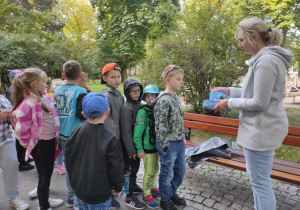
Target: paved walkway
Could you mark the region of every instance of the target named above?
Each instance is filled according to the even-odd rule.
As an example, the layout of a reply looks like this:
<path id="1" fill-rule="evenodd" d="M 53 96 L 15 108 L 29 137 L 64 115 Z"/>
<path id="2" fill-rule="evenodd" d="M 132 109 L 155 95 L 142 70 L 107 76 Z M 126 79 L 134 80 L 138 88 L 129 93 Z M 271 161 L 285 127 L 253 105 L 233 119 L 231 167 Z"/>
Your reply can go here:
<path id="1" fill-rule="evenodd" d="M 177 209 L 191 210 L 197 209 L 214 210 L 242 210 L 253 209 L 253 203 L 252 192 L 248 177 L 246 173 L 210 163 L 204 162 L 204 164 L 198 166 L 194 169 L 188 168 L 185 176 L 184 181 L 179 190 L 179 194 L 187 200 L 187 207 Z M 275 180 L 272 180 L 274 190 L 276 195 L 278 210 L 300 210 L 300 186 L 293 185 Z M 37 172 L 35 169 L 30 171 L 23 171 L 18 174 L 20 174 L 19 179 L 20 197 L 30 203 L 30 209 L 36 209 L 36 199 L 29 199 L 27 195 L 35 186 L 37 182 Z M 57 173 L 55 168 L 53 174 L 51 184 L 50 196 L 54 198 L 61 198 L 66 200 L 66 195 L 65 176 Z M 7 210 L 12 209 L 6 205 L 7 203 L 4 192 L 4 185 L 2 176 L 0 176 L 0 210 Z M 138 183 L 142 185 L 143 170 L 143 165 L 142 163 L 138 176 Z M 119 200 L 122 205 L 120 209 L 129 210 L 130 208 L 124 205 L 124 194 Z M 58 210 L 68 209 L 65 205 L 55 208 Z"/>

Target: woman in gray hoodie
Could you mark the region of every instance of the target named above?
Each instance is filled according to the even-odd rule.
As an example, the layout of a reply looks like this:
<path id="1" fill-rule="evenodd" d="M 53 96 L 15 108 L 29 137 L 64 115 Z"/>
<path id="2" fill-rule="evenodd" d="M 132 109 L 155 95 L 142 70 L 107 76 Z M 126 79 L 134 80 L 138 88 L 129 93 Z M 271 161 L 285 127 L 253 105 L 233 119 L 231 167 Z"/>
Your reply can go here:
<path id="1" fill-rule="evenodd" d="M 224 111 L 228 108 L 233 109 L 238 109 L 240 122 L 237 143 L 244 147 L 244 151 L 246 162 L 246 167 L 251 181 L 254 199 L 254 208 L 257 210 L 276 210 L 276 199 L 272 188 L 270 176 L 273 162 L 273 158 L 275 149 L 279 148 L 288 132 L 288 121 L 286 113 L 283 107 L 283 102 L 286 92 L 285 88 L 286 82 L 286 71 L 290 66 L 293 56 L 291 52 L 279 46 L 282 41 L 282 35 L 278 28 L 269 28 L 264 21 L 258 18 L 251 18 L 241 21 L 238 25 L 236 35 L 239 41 L 239 47 L 243 49 L 247 54 L 253 55 L 246 63 L 249 67 L 248 71 L 244 79 L 242 88 L 233 88 L 217 87 L 212 90 L 215 92 L 220 91 L 225 93 L 230 98 L 221 100 L 214 109 L 218 111 Z"/>

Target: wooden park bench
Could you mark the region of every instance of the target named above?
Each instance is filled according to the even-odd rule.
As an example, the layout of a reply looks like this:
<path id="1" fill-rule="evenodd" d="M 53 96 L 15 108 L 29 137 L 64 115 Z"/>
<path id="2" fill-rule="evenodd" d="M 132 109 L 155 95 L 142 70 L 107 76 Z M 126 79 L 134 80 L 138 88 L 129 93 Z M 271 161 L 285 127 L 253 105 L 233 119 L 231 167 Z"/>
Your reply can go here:
<path id="1" fill-rule="evenodd" d="M 237 136 L 239 124 L 239 120 L 235 119 L 226 118 L 190 113 L 184 112 L 184 127 L 188 129 L 189 132 L 186 136 L 187 140 L 185 142 L 186 147 L 191 147 L 198 146 L 202 143 L 194 142 L 189 140 L 191 129 L 197 129 L 205 131 L 214 132 L 223 134 L 227 134 Z M 300 164 L 282 160 L 274 159 L 271 177 L 278 180 L 284 181 L 295 184 L 300 185 Z M 210 162 L 239 170 L 246 171 L 246 167 L 245 158 L 243 152 L 229 149 L 232 155 L 231 159 L 216 159 L 212 158 L 208 160 Z M 300 127 L 296 127 L 290 126 L 289 129 L 288 136 L 284 139 L 283 144 L 298 147 L 300 147 Z"/>

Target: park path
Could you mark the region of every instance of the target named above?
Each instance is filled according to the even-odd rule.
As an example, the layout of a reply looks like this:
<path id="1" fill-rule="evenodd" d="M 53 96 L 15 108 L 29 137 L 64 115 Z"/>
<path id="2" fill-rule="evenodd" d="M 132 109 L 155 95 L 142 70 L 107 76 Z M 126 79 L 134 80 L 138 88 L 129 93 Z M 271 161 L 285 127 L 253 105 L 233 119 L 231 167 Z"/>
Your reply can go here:
<path id="1" fill-rule="evenodd" d="M 177 208 L 180 210 L 193 210 L 197 209 L 202 210 L 253 210 L 253 203 L 252 192 L 247 173 L 206 162 L 193 169 L 188 167 L 184 180 L 178 191 L 180 195 L 187 200 L 187 206 L 183 208 Z M 287 183 L 275 180 L 272 181 L 273 188 L 276 195 L 278 210 L 300 210 L 300 186 Z M 36 169 L 29 171 L 25 171 L 19 172 L 19 179 L 20 197 L 25 201 L 30 203 L 30 209 L 36 209 L 36 203 L 37 199 L 29 199 L 27 195 L 36 185 L 37 181 L 37 171 Z M 59 175 L 55 169 L 52 176 L 50 196 L 54 198 L 61 198 L 66 200 L 66 194 L 65 175 Z M 2 176 L 0 179 L 0 210 L 11 210 L 12 208 L 8 207 L 4 192 L 4 185 Z M 139 171 L 137 180 L 140 185 L 142 185 L 142 179 L 144 171 L 143 165 L 141 162 L 141 167 Z M 120 201 L 122 210 L 129 210 L 130 208 L 124 205 L 125 196 L 123 194 L 119 201 Z M 58 210 L 71 210 L 64 205 L 53 209 Z M 159 201 L 159 198 L 155 200 Z"/>

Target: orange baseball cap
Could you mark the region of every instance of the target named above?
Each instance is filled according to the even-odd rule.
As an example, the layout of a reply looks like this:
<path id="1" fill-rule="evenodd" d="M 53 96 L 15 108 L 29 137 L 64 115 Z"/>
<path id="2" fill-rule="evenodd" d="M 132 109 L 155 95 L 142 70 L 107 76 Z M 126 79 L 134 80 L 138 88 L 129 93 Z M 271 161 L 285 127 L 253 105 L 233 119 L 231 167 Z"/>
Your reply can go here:
<path id="1" fill-rule="evenodd" d="M 102 70 L 102 75 L 101 84 L 106 84 L 106 83 L 103 79 L 103 75 L 107 72 L 111 71 L 112 70 L 120 71 L 121 73 L 121 70 L 118 64 L 116 63 L 109 63 L 105 65 Z"/>

